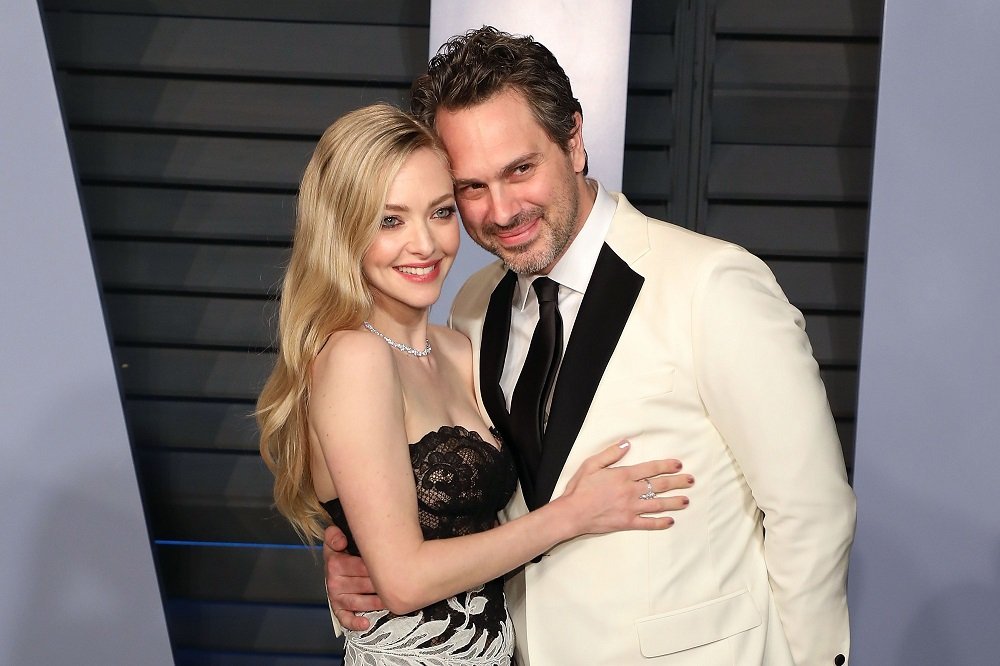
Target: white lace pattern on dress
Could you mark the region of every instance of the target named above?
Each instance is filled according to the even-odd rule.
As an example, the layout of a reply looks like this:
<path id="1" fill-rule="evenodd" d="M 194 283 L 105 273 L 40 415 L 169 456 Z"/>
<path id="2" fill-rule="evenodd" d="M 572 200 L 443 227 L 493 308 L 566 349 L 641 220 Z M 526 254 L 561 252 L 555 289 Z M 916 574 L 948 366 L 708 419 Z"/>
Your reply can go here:
<path id="1" fill-rule="evenodd" d="M 510 617 L 506 616 L 499 632 L 487 644 L 489 632 L 476 628 L 475 617 L 483 614 L 491 600 L 481 592 L 485 589 L 481 586 L 447 600 L 448 607 L 455 612 L 451 617 L 423 622 L 423 612 L 395 617 L 385 610 L 362 613 L 371 623 L 371 628 L 364 632 L 345 631 L 344 666 L 415 666 L 507 666 L 511 663 L 514 646 L 514 634 Z M 464 617 L 464 623 L 452 629 L 451 622 L 457 617 Z"/>

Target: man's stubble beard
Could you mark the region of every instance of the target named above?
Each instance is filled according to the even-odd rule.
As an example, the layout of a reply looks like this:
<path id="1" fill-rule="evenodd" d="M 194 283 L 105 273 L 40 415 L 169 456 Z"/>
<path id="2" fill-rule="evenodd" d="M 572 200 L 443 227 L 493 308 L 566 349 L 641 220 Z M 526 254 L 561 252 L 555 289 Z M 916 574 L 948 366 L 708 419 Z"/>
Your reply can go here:
<path id="1" fill-rule="evenodd" d="M 507 268 L 518 274 L 527 275 L 539 273 L 552 266 L 557 259 L 561 257 L 576 235 L 580 196 L 573 175 L 564 183 L 565 187 L 546 209 L 537 207 L 518 213 L 509 224 L 503 227 L 492 223 L 484 225 L 483 232 L 479 237 L 470 235 L 477 244 L 501 259 Z M 497 239 L 496 232 L 500 229 L 509 230 L 514 229 L 537 217 L 542 217 L 539 235 L 530 245 L 540 246 L 534 250 L 504 247 Z"/>

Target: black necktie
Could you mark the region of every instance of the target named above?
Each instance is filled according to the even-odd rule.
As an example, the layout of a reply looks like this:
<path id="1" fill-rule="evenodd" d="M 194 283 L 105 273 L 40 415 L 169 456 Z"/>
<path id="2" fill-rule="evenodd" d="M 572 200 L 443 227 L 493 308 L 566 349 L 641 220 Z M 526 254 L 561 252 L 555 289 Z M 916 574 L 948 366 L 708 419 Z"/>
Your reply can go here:
<path id="1" fill-rule="evenodd" d="M 524 365 L 514 390 L 511 403 L 511 422 L 513 433 L 525 451 L 537 451 L 540 455 L 546 404 L 554 382 L 563 350 L 562 320 L 558 308 L 558 284 L 546 277 L 538 277 L 533 284 L 539 303 L 539 320 L 534 331 Z"/>

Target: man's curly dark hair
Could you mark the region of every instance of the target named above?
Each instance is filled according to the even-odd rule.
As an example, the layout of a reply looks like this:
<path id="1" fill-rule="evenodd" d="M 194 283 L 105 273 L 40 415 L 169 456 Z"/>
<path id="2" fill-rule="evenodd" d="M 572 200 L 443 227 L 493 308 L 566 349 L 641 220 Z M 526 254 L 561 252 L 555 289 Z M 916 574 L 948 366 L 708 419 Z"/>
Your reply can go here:
<path id="1" fill-rule="evenodd" d="M 576 128 L 574 113 L 582 113 L 582 107 L 573 94 L 569 79 L 551 51 L 530 36 L 515 36 L 487 25 L 452 38 L 443 44 L 429 63 L 428 71 L 415 80 L 411 89 L 411 113 L 433 128 L 437 109 L 462 110 L 486 102 L 498 94 L 512 90 L 520 94 L 530 106 L 534 116 L 551 140 L 566 151 Z"/>

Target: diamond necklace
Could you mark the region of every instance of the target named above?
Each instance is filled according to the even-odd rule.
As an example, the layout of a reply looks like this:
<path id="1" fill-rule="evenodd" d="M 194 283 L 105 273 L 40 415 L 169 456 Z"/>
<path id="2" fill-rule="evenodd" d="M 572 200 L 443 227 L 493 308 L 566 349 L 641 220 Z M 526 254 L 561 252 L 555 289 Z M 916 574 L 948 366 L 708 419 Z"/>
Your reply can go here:
<path id="1" fill-rule="evenodd" d="M 418 350 L 405 344 L 393 340 L 388 337 L 372 326 L 368 321 L 364 321 L 363 326 L 372 333 L 380 337 L 390 346 L 400 351 L 411 355 L 415 357 L 424 357 L 430 354 L 432 349 L 429 339 L 425 339 L 426 347 L 422 350 Z"/>

